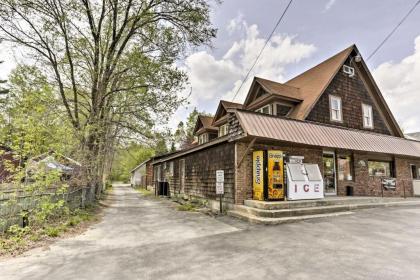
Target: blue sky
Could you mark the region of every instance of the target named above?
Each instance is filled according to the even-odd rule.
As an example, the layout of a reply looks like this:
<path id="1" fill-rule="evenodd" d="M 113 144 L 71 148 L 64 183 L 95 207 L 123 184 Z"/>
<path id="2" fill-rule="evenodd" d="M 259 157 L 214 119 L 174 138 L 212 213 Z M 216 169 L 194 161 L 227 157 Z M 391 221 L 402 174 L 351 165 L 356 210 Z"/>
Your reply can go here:
<path id="1" fill-rule="evenodd" d="M 418 0 L 294 0 L 287 13 L 257 65 L 235 100 L 242 103 L 253 76 L 257 76 L 283 82 L 349 46 L 355 42 L 365 60 L 369 55 L 414 4 Z M 238 87 L 270 32 L 289 1 L 287 0 L 226 0 L 220 4 L 213 4 L 212 15 L 212 22 L 218 29 L 217 38 L 213 40 L 213 48 L 201 48 L 191 51 L 180 65 L 189 75 L 190 83 L 182 96 L 192 92 L 189 105 L 182 106 L 167 125 L 174 128 L 180 120 L 184 120 L 194 107 L 213 114 L 220 99 L 231 100 Z M 394 115 L 405 132 L 420 131 L 420 116 L 417 108 L 420 101 L 420 7 L 417 8 L 377 54 L 367 63 Z M 14 57 L 0 50 L 0 57 L 7 62 L 0 66 L 0 77 L 4 78 L 14 66 Z"/>
<path id="2" fill-rule="evenodd" d="M 354 43 L 358 46 L 362 56 L 366 59 L 369 55 L 415 3 L 415 0 L 362 1 L 328 0 L 294 0 L 283 21 L 279 26 L 271 43 L 266 49 L 258 64 L 243 87 L 235 101 L 242 102 L 254 75 L 283 82 Z M 185 59 L 185 70 L 189 73 L 192 92 L 189 106 L 179 109 L 171 124 L 172 128 L 178 121 L 183 119 L 194 106 L 209 113 L 214 113 L 219 99 L 231 100 L 233 95 L 257 54 L 288 2 L 287 0 L 227 0 L 219 5 L 214 5 L 212 16 L 213 22 L 218 29 L 218 36 L 213 42 L 213 48 L 197 50 Z M 417 107 L 420 102 L 420 36 L 417 42 L 417 53 L 415 49 L 415 40 L 420 34 L 420 8 L 418 7 L 374 57 L 367 62 L 393 113 L 405 132 L 420 131 L 420 118 Z"/>

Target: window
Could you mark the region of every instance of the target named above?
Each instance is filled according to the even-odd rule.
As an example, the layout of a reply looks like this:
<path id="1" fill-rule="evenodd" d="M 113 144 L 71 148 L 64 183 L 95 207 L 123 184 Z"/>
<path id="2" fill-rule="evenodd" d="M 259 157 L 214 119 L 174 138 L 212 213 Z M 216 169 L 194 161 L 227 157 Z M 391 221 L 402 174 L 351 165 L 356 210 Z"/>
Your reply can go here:
<path id="1" fill-rule="evenodd" d="M 272 114 L 271 105 L 270 103 L 269 105 L 267 105 L 256 110 L 256 112 L 262 113 L 265 114 L 270 114 L 270 115 Z"/>
<path id="2" fill-rule="evenodd" d="M 203 144 L 207 142 L 208 142 L 208 134 L 206 133 L 204 133 L 198 136 L 199 144 Z"/>
<path id="3" fill-rule="evenodd" d="M 281 104 L 275 104 L 275 110 L 274 114 L 277 116 L 286 116 L 288 114 L 292 107 L 287 105 Z"/>
<path id="4" fill-rule="evenodd" d="M 172 161 L 170 162 L 169 163 L 169 173 L 168 171 L 169 175 L 170 176 L 174 176 L 174 162 Z"/>
<path id="5" fill-rule="evenodd" d="M 373 161 L 369 160 L 368 163 L 369 175 L 372 176 L 391 177 L 393 177 L 393 165 L 391 161 Z"/>
<path id="6" fill-rule="evenodd" d="M 220 126 L 219 129 L 219 135 L 218 135 L 219 137 L 224 136 L 228 134 L 228 124 L 224 124 Z"/>
<path id="7" fill-rule="evenodd" d="M 363 126 L 366 128 L 373 128 L 373 118 L 372 107 L 371 105 L 363 104 L 362 103 L 363 119 Z"/>
<path id="8" fill-rule="evenodd" d="M 415 179 L 420 179 L 420 166 L 418 169 L 416 165 L 411 165 L 412 178 Z"/>
<path id="9" fill-rule="evenodd" d="M 338 180 L 343 181 L 351 181 L 353 180 L 352 171 L 352 160 L 351 156 L 339 156 L 337 161 L 338 165 Z"/>
<path id="10" fill-rule="evenodd" d="M 334 96 L 330 95 L 330 116 L 332 121 L 337 121 L 341 122 L 342 120 L 342 107 L 341 98 L 337 96 Z"/>

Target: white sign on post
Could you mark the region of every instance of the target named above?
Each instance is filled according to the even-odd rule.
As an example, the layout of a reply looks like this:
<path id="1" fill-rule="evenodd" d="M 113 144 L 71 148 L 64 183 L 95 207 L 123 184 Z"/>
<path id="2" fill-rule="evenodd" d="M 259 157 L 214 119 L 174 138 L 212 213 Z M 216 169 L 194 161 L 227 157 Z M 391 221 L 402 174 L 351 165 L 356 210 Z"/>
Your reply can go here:
<path id="1" fill-rule="evenodd" d="M 224 170 L 216 170 L 216 182 L 224 182 Z"/>
<path id="2" fill-rule="evenodd" d="M 222 182 L 216 182 L 216 194 L 224 194 L 224 183 Z"/>
<path id="3" fill-rule="evenodd" d="M 216 194 L 224 194 L 224 170 L 216 170 Z"/>

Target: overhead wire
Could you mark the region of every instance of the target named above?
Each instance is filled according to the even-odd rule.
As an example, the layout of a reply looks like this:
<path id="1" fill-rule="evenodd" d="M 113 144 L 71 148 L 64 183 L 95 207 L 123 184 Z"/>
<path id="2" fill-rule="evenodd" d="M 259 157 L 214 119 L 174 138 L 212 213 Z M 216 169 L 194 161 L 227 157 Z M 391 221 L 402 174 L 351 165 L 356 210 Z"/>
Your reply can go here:
<path id="1" fill-rule="evenodd" d="M 234 101 L 242 87 L 248 78 L 251 72 L 257 63 L 263 52 L 270 41 L 274 33 L 282 21 L 289 8 L 293 1 L 294 0 L 290 0 L 288 4 L 283 11 L 281 15 L 275 25 L 273 29 L 265 41 L 265 42 L 258 54 L 252 65 L 245 76 L 236 92 L 235 93 L 232 99 L 232 101 Z"/>

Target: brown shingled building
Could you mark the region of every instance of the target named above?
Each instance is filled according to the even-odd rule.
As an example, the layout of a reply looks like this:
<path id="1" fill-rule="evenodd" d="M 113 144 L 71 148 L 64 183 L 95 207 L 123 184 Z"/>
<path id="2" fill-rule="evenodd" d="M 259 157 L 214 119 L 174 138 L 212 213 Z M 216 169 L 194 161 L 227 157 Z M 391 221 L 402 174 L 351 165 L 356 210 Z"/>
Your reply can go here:
<path id="1" fill-rule="evenodd" d="M 255 77 L 243 104 L 221 101 L 213 117 L 200 116 L 194 131 L 199 140 L 199 144 L 189 149 L 153 158 L 153 183 L 164 182 L 169 187 L 168 195 L 199 198 L 211 202 L 217 201 L 216 188 L 216 170 L 224 170 L 224 203 L 228 205 L 242 205 L 247 200 L 275 200 L 312 199 L 334 196 L 412 197 L 420 193 L 420 142 L 405 138 L 356 46 L 351 46 L 285 83 L 280 83 Z"/>

